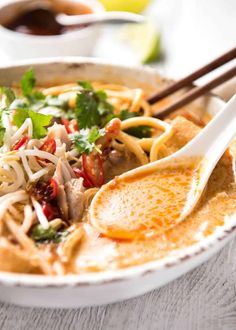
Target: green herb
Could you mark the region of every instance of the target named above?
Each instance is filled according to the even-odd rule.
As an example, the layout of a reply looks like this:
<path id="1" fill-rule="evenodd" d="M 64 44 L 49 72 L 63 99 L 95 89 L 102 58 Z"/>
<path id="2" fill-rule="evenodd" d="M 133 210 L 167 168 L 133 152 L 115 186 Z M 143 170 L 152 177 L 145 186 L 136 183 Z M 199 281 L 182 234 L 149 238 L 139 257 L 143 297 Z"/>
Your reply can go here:
<path id="1" fill-rule="evenodd" d="M 72 141 L 75 147 L 79 152 L 81 154 L 86 153 L 84 154 L 88 154 L 92 152 L 94 148 L 96 148 L 95 142 L 101 137 L 105 135 L 105 129 L 99 129 L 95 127 L 94 127 L 90 129 L 81 129 L 79 133 L 74 134 Z"/>
<path id="2" fill-rule="evenodd" d="M 95 94 L 98 100 L 98 111 L 101 116 L 106 115 L 113 112 L 113 106 L 109 103 L 107 101 L 107 95 L 104 91 L 100 90 L 98 91 L 96 91 Z"/>
<path id="3" fill-rule="evenodd" d="M 84 88 L 82 89 L 89 90 L 93 91 L 93 88 L 90 82 L 84 81 L 78 81 L 78 85 L 80 85 L 82 87 Z"/>
<path id="4" fill-rule="evenodd" d="M 125 132 L 130 135 L 134 136 L 138 138 L 143 138 L 152 136 L 151 135 L 151 131 L 152 131 L 151 127 L 142 125 L 140 126 L 132 127 L 125 130 L 124 132 Z M 128 110 L 124 110 L 119 114 L 118 118 L 123 121 L 124 120 L 135 117 L 139 116 L 139 113 L 135 112 L 129 112 Z"/>
<path id="5" fill-rule="evenodd" d="M 37 225 L 35 225 L 32 229 L 30 235 L 35 241 L 48 240 L 53 240 L 55 237 L 57 232 L 56 231 L 56 230 L 51 227 L 47 228 L 48 229 L 43 228 L 43 226 L 39 224 Z"/>
<path id="6" fill-rule="evenodd" d="M 26 71 L 21 80 L 21 87 L 23 95 L 31 102 L 29 103 L 34 103 L 39 100 L 43 100 L 45 99 L 45 95 L 41 92 L 36 90 L 35 92 L 34 88 L 36 83 L 36 80 L 33 69 L 32 68 L 27 71 Z"/>
<path id="7" fill-rule="evenodd" d="M 28 103 L 25 100 L 21 99 L 15 99 L 11 104 L 9 108 L 10 110 L 14 110 L 20 108 L 26 108 L 28 107 Z"/>
<path id="8" fill-rule="evenodd" d="M 0 109 L 0 146 L 2 146 L 4 142 L 4 138 L 5 130 L 6 130 L 3 124 L 3 113 L 9 113 L 9 108 L 12 103 L 15 99 L 15 95 L 14 91 L 10 88 L 6 87 L 0 87 L 0 94 L 5 96 L 4 102 L 2 105 L 2 109 Z"/>
<path id="9" fill-rule="evenodd" d="M 58 97 L 59 96 L 54 96 L 48 95 L 45 100 L 45 102 L 44 106 L 50 106 L 60 108 L 64 110 L 67 110 L 68 108 L 68 101 L 67 101 L 63 99 Z"/>
<path id="10" fill-rule="evenodd" d="M 104 126 L 110 121 L 115 118 L 119 118 L 121 121 L 131 118 L 139 116 L 139 113 L 135 112 L 129 112 L 129 110 L 125 109 L 127 110 L 123 110 L 119 113 L 121 114 L 116 115 L 112 113 L 110 113 L 106 116 L 105 116 L 103 120 L 103 125 L 101 126 Z"/>
<path id="11" fill-rule="evenodd" d="M 2 146 L 4 142 L 4 136 L 6 129 L 3 124 L 3 115 L 4 113 L 7 114 L 9 113 L 9 108 L 7 107 L 8 108 L 0 109 L 0 146 Z"/>
<path id="12" fill-rule="evenodd" d="M 151 136 L 152 128 L 148 126 L 142 125 L 141 126 L 133 127 L 131 127 L 123 131 L 126 132 L 128 134 L 138 138 L 147 138 Z"/>
<path id="13" fill-rule="evenodd" d="M 54 228 L 50 227 L 46 229 L 41 226 L 43 225 L 38 224 L 36 226 L 35 224 L 30 233 L 31 238 L 35 241 L 41 243 L 45 243 L 45 242 L 49 243 L 50 242 L 54 243 L 58 243 L 62 242 L 69 233 L 67 232 L 69 231 L 56 231 Z"/>
<path id="14" fill-rule="evenodd" d="M 90 128 L 97 125 L 99 126 L 100 122 L 100 116 L 98 110 L 98 105 L 96 100 L 94 97 L 93 93 L 89 92 L 85 92 L 77 95 L 75 112 L 79 127 L 82 129 L 85 128 Z"/>
<path id="15" fill-rule="evenodd" d="M 30 70 L 26 71 L 21 80 L 21 87 L 23 95 L 28 98 L 28 97 L 32 96 L 33 90 L 35 86 L 36 82 L 36 81 L 33 70 L 32 69 L 28 69 Z"/>
<path id="16" fill-rule="evenodd" d="M 15 110 L 13 117 L 13 123 L 18 127 L 20 127 L 28 117 L 32 120 L 33 130 L 33 138 L 34 138 L 38 139 L 43 137 L 47 134 L 47 130 L 45 127 L 49 126 L 53 117 L 50 115 L 46 115 L 39 113 L 38 113 L 32 110 L 23 108 L 19 108 Z"/>
<path id="17" fill-rule="evenodd" d="M 3 114 L 3 110 L 1 110 L 0 115 L 0 146 L 2 146 L 4 142 L 4 138 L 5 130 L 6 130 L 4 126 L 3 127 L 2 116 Z"/>
<path id="18" fill-rule="evenodd" d="M 5 97 L 5 106 L 8 107 L 9 107 L 11 103 L 15 100 L 16 97 L 14 92 L 11 88 L 5 87 L 0 87 L 0 94 L 4 95 Z"/>
<path id="19" fill-rule="evenodd" d="M 114 107 L 109 103 L 107 101 L 107 94 L 103 91 L 95 91 L 89 82 L 79 82 L 79 85 L 84 89 L 77 96 L 75 114 L 80 128 L 90 128 L 94 126 L 102 126 L 103 121 L 105 116 L 112 113 Z"/>
<path id="20" fill-rule="evenodd" d="M 131 112 L 128 110 L 122 110 L 118 116 L 117 116 L 121 121 L 132 118 L 140 116 L 139 115 L 139 113 L 135 112 Z"/>
<path id="21" fill-rule="evenodd" d="M 4 140 L 5 128 L 1 126 L 0 129 L 0 146 L 2 146 L 4 142 Z"/>

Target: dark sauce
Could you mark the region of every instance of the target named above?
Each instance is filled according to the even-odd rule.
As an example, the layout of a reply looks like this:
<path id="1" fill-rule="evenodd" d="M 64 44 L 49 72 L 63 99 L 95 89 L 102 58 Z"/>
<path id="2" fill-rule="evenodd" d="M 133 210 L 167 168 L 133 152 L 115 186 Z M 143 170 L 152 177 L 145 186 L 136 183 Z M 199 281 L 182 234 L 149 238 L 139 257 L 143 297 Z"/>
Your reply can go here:
<path id="1" fill-rule="evenodd" d="M 4 27 L 10 30 L 21 33 L 26 34 L 40 36 L 52 36 L 64 34 L 70 32 L 86 27 L 88 25 L 72 26 L 64 26 L 58 23 L 56 19 L 57 12 L 50 9 L 41 8 L 38 8 L 22 13 L 18 16 L 12 21 L 4 25 Z M 76 12 L 73 14 L 80 14 L 91 13 L 90 9 L 86 7 L 80 12 Z M 70 15 L 72 14 L 69 10 L 65 13 Z"/>

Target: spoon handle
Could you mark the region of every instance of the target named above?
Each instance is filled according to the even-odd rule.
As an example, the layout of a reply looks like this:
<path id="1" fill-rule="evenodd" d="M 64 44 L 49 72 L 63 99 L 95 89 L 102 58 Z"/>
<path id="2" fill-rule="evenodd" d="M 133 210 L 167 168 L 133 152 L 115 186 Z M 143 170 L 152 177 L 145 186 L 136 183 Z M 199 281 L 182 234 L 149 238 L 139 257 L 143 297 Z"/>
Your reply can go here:
<path id="1" fill-rule="evenodd" d="M 227 103 L 224 107 L 199 134 L 199 135 L 182 149 L 183 152 L 191 156 L 202 155 L 207 158 L 211 159 L 211 163 L 215 163 L 213 166 L 217 163 L 219 159 L 228 146 L 231 141 L 236 134 L 236 93 Z"/>
<path id="2" fill-rule="evenodd" d="M 199 200 L 213 170 L 221 157 L 236 134 L 236 93 L 225 106 L 203 130 L 199 133 L 195 139 L 194 139 L 178 152 L 174 156 L 182 157 L 186 156 L 191 157 L 200 157 L 202 159 L 199 165 L 197 177 L 193 181 L 191 189 L 188 195 L 188 199 L 181 215 L 180 221 L 182 221 L 194 208 Z"/>
<path id="3" fill-rule="evenodd" d="M 106 12 L 89 14 L 81 15 L 73 15 L 59 14 L 56 18 L 59 23 L 66 26 L 69 25 L 92 24 L 101 23 L 125 23 L 129 22 L 136 23 L 144 23 L 146 20 L 144 16 L 132 13 L 126 12 L 117 12 L 113 11 L 115 12 Z"/>

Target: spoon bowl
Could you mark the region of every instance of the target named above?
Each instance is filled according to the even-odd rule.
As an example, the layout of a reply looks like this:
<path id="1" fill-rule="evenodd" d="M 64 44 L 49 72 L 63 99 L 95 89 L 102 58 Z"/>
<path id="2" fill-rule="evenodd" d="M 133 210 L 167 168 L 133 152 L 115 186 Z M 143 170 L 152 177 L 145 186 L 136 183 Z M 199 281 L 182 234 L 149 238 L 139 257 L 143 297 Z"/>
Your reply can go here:
<path id="1" fill-rule="evenodd" d="M 148 237 L 161 234 L 167 230 L 172 228 L 182 221 L 191 213 L 198 202 L 207 184 L 209 178 L 217 163 L 225 151 L 236 133 L 236 94 L 231 99 L 212 121 L 190 142 L 184 147 L 177 152 L 165 158 L 143 166 L 128 172 L 114 179 L 102 187 L 93 200 L 89 212 L 90 220 L 94 227 L 107 236 L 119 239 L 130 239 Z"/>

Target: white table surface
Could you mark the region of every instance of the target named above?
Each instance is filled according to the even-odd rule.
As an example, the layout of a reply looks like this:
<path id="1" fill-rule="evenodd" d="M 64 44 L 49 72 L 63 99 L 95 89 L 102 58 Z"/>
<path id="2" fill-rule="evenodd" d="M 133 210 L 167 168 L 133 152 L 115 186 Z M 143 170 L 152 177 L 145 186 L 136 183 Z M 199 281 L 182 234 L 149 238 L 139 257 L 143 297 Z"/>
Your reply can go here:
<path id="1" fill-rule="evenodd" d="M 227 330 L 236 329 L 236 239 L 234 239 L 218 254 L 201 266 L 177 280 L 159 289 L 140 297 L 123 302 L 106 306 L 82 309 L 64 310 L 25 308 L 0 303 L 0 330 L 28 329 L 32 330 L 36 329 L 43 330 L 73 329 L 88 330 L 98 329 L 102 330 L 111 329 L 145 330 L 150 329 L 183 330 L 188 329 Z M 178 77 L 188 72 L 233 46 L 236 40 L 236 28 L 235 24 L 236 0 L 178 0 L 156 0 L 149 10 L 149 13 L 161 26 L 164 47 L 167 51 L 165 63 L 157 65 L 162 72 L 171 76 Z M 125 55 L 125 51 L 122 47 L 119 54 L 110 40 L 111 30 L 105 30 L 104 38 L 100 41 L 95 55 L 105 57 L 107 53 L 103 51 L 107 47 L 114 50 L 109 54 L 118 61 L 128 62 L 133 60 Z M 0 63 L 7 63 L 7 56 L 0 53 Z M 235 93 L 236 88 L 232 88 Z"/>

